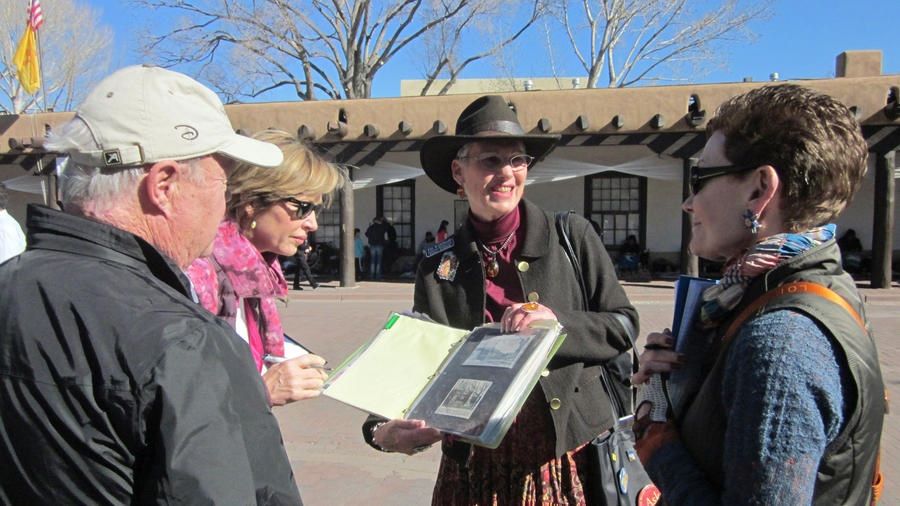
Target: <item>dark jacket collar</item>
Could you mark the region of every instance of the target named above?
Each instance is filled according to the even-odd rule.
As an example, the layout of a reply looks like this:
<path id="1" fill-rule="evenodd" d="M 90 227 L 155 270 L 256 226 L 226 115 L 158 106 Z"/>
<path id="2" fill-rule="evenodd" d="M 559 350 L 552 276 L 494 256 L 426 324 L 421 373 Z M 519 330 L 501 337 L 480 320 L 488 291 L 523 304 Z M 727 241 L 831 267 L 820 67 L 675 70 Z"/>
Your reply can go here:
<path id="1" fill-rule="evenodd" d="M 522 247 L 518 256 L 522 257 L 537 258 L 545 255 L 549 252 L 550 230 L 550 220 L 545 212 L 538 206 L 523 198 L 521 202 L 521 209 L 522 215 L 520 227 L 525 227 L 525 236 Z M 455 252 L 461 260 L 478 254 L 478 249 L 475 232 L 470 222 L 468 219 L 455 236 Z"/>
<path id="2" fill-rule="evenodd" d="M 170 259 L 141 237 L 107 224 L 59 211 L 40 205 L 30 204 L 27 209 L 27 241 L 29 250 L 52 250 L 117 262 L 131 267 L 150 271 L 156 277 L 184 294 L 189 294 L 188 283 L 182 271 Z"/>

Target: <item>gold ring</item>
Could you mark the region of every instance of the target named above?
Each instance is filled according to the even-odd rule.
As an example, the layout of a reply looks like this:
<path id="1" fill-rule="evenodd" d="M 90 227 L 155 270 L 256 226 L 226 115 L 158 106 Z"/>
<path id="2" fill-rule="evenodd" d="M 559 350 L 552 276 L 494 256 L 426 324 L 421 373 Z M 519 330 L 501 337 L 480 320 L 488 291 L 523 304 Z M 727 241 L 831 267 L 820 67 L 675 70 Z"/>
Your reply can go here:
<path id="1" fill-rule="evenodd" d="M 536 302 L 527 302 L 520 307 L 527 312 L 531 312 L 535 311 L 539 309 L 539 304 Z"/>

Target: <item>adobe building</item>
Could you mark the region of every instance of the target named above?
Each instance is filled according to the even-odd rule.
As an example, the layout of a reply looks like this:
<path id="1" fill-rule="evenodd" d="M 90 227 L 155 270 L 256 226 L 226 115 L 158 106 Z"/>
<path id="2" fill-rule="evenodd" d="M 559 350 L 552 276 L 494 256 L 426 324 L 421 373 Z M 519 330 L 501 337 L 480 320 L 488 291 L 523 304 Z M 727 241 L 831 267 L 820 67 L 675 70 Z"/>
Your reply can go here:
<path id="1" fill-rule="evenodd" d="M 596 222 L 612 255 L 628 234 L 634 234 L 649 253 L 649 264 L 669 264 L 684 272 L 697 273 L 699 263 L 686 250 L 691 227 L 679 206 L 686 196 L 689 159 L 697 157 L 705 142 L 705 125 L 719 105 L 730 97 L 770 83 L 746 82 L 633 88 L 538 90 L 501 93 L 515 109 L 526 131 L 562 135 L 555 150 L 528 172 L 526 197 L 550 211 L 573 210 Z M 453 133 L 457 115 L 476 95 L 457 95 L 351 100 L 241 104 L 226 106 L 234 127 L 247 133 L 273 127 L 297 133 L 347 170 L 353 183 L 321 217 L 315 241 L 351 245 L 353 228 L 364 230 L 374 216 L 383 215 L 393 222 L 404 255 L 413 255 L 417 244 L 445 218 L 455 229 L 465 217 L 468 204 L 434 185 L 419 167 L 419 147 L 431 135 Z M 858 196 L 837 223 L 839 234 L 853 227 L 871 255 L 872 287 L 891 287 L 892 263 L 900 244 L 897 230 L 895 151 L 900 148 L 900 75 L 881 75 L 881 51 L 849 51 L 837 56 L 836 78 L 790 81 L 830 94 L 855 110 L 870 148 L 870 168 Z M 67 120 L 72 113 L 48 113 L 0 117 L 0 181 L 11 180 L 11 194 L 10 213 L 24 224 L 25 203 L 53 199 L 53 176 L 25 178 L 21 176 L 52 172 L 56 154 L 43 152 L 39 143 L 46 130 Z M 341 285 L 353 285 L 353 248 L 343 248 Z"/>

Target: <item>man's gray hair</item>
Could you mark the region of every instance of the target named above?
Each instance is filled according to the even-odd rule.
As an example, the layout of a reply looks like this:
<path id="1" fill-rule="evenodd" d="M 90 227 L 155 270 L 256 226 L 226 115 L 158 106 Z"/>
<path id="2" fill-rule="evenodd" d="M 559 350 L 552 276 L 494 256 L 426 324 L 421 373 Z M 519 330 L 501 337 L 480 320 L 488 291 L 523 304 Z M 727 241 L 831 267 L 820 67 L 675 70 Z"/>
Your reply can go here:
<path id="1" fill-rule="evenodd" d="M 105 209 L 116 204 L 121 198 L 134 193 L 145 172 L 145 166 L 109 167 L 97 167 L 79 164 L 68 158 L 59 176 L 60 198 L 65 209 L 84 209 L 87 203 L 94 209 Z M 99 146 L 86 124 L 77 117 L 53 131 L 44 146 L 47 150 L 64 154 L 73 151 L 89 151 L 98 150 Z M 202 172 L 198 170 L 196 162 L 200 158 L 180 161 L 189 165 L 188 177 L 195 182 L 203 182 Z"/>

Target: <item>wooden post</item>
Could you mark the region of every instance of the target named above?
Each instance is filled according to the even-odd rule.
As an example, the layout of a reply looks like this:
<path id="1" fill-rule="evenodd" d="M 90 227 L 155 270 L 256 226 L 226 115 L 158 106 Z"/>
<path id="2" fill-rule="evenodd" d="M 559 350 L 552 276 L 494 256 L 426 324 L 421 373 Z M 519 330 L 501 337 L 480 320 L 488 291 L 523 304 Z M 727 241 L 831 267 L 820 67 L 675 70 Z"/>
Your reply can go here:
<path id="1" fill-rule="evenodd" d="M 355 226 L 352 172 L 352 168 L 344 165 L 342 169 L 345 177 L 343 186 L 340 191 L 341 217 L 340 252 L 340 286 L 347 288 L 356 286 L 355 269 L 354 241 L 353 232 Z"/>
<path id="2" fill-rule="evenodd" d="M 689 247 L 691 239 L 691 218 L 688 213 L 682 212 L 681 243 L 681 272 L 686 275 L 695 276 L 699 276 L 699 261 L 697 256 L 691 253 Z M 683 174 L 682 201 L 688 198 L 690 194 L 690 170 L 691 162 L 688 157 L 683 160 Z"/>
<path id="3" fill-rule="evenodd" d="M 896 151 L 890 151 L 886 153 L 876 153 L 875 197 L 874 208 L 871 283 L 872 288 L 890 288 L 892 280 L 892 265 L 893 243 L 895 182 L 894 177 Z"/>

